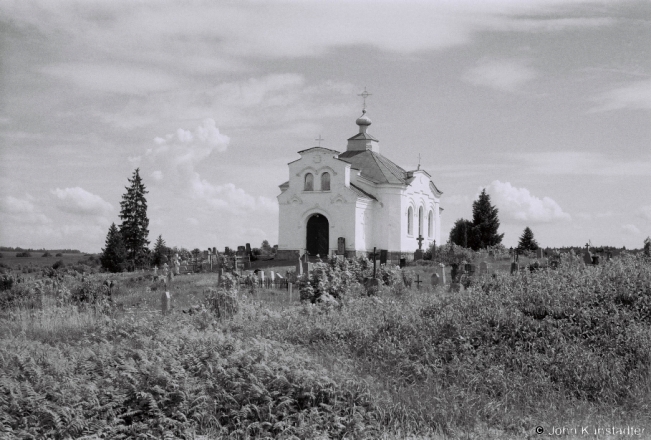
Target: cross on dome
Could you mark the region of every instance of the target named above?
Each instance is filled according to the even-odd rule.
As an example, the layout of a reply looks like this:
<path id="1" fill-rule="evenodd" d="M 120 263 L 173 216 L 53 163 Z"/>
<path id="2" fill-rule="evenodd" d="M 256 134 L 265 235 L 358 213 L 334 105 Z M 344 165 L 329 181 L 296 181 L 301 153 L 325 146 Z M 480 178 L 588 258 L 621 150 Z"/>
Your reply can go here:
<path id="1" fill-rule="evenodd" d="M 368 93 L 365 86 L 363 93 L 356 95 L 363 97 L 363 111 L 367 110 L 366 109 L 366 99 L 367 97 L 373 95 L 369 93 Z"/>
<path id="2" fill-rule="evenodd" d="M 320 136 L 316 139 L 314 140 L 317 141 L 318 141 L 318 145 L 320 148 L 320 145 L 321 141 L 325 140 L 321 138 L 321 134 L 318 135 Z"/>

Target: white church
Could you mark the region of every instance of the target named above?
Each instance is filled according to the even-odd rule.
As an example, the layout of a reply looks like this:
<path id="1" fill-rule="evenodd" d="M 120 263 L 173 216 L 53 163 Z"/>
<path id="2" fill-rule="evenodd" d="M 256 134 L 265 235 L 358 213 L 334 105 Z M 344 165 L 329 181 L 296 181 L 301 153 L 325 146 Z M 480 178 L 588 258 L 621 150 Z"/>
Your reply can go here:
<path id="1" fill-rule="evenodd" d="M 277 259 L 297 259 L 305 255 L 324 258 L 336 254 L 348 257 L 367 255 L 375 248 L 389 264 L 398 264 L 400 258 L 412 259 L 420 243 L 425 251 L 433 241 L 440 245 L 441 192 L 435 185 L 430 174 L 422 169 L 407 171 L 379 153 L 378 140 L 367 131 L 372 122 L 364 109 L 362 115 L 356 121 L 360 131 L 348 140 L 346 151 L 341 152 L 319 146 L 299 151 L 301 158 L 289 163 L 289 181 L 280 185 L 281 194 L 277 196 L 279 205 L 279 233 Z"/>

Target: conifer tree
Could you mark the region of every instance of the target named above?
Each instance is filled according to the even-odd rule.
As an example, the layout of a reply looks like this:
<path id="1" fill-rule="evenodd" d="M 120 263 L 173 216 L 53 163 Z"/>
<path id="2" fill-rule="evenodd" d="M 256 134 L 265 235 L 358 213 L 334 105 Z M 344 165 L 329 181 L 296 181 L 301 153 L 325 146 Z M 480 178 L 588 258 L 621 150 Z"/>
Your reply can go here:
<path id="1" fill-rule="evenodd" d="M 152 259 L 151 263 L 154 265 L 159 266 L 165 262 L 167 253 L 169 249 L 166 245 L 165 241 L 162 238 L 160 234 L 155 243 L 152 255 Z"/>
<path id="2" fill-rule="evenodd" d="M 474 234 L 473 224 L 468 220 L 461 218 L 455 222 L 453 227 L 450 232 L 449 238 L 449 242 L 459 246 L 465 247 L 467 248 L 473 242 Z"/>
<path id="3" fill-rule="evenodd" d="M 123 242 L 122 235 L 114 223 L 113 222 L 109 229 L 106 240 L 105 247 L 102 251 L 102 255 L 100 257 L 100 262 L 103 268 L 113 273 L 120 272 L 124 269 L 127 255 L 125 246 Z"/>
<path id="4" fill-rule="evenodd" d="M 532 231 L 529 227 L 526 227 L 523 232 L 522 236 L 519 238 L 518 249 L 525 250 L 530 250 L 535 251 L 540 247 L 534 238 L 534 235 Z"/>
<path id="5" fill-rule="evenodd" d="M 504 234 L 497 234 L 500 223 L 498 217 L 498 209 L 491 204 L 490 197 L 484 188 L 478 198 L 473 204 L 473 220 L 472 222 L 474 231 L 473 238 L 468 244 L 473 250 L 477 250 L 483 248 L 500 244 L 503 238 Z"/>
<path id="6" fill-rule="evenodd" d="M 122 221 L 120 229 L 127 253 L 127 258 L 132 268 L 139 267 L 145 264 L 149 254 L 148 227 L 149 221 L 147 215 L 147 202 L 144 195 L 148 193 L 139 175 L 138 167 L 129 181 L 131 185 L 124 188 L 128 191 L 122 196 L 120 217 Z"/>

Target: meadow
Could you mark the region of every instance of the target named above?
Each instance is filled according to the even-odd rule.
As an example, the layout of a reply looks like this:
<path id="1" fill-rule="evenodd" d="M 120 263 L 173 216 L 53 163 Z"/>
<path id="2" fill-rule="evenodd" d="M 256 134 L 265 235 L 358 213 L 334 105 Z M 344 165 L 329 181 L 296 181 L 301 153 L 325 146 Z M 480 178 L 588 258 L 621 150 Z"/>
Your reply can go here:
<path id="1" fill-rule="evenodd" d="M 461 292 L 453 293 L 443 288 L 407 289 L 397 268 L 380 270 L 384 284 L 370 297 L 359 281 L 370 274 L 368 262 L 324 263 L 298 283 L 292 302 L 286 292 L 239 285 L 227 276 L 219 286 L 216 274 L 178 275 L 167 289 L 172 293 L 173 311 L 164 317 L 160 311 L 160 294 L 166 287 L 147 273 L 104 274 L 80 264 L 23 273 L 5 266 L 0 295 L 0 437 L 5 438 L 330 438 L 537 439 L 536 427 L 543 427 L 545 437 L 561 428 L 563 438 L 623 438 L 616 429 L 629 429 L 627 438 L 651 438 L 651 262 L 643 255 L 625 255 L 595 267 L 583 265 L 578 257 L 566 254 L 557 269 L 477 277 Z"/>

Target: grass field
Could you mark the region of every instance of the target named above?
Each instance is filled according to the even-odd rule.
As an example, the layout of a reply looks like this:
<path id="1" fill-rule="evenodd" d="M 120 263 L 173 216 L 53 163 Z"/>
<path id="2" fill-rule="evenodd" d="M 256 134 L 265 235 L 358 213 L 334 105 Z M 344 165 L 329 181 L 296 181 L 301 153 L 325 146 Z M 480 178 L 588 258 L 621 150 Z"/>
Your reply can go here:
<path id="1" fill-rule="evenodd" d="M 606 427 L 631 427 L 644 431 L 626 438 L 651 438 L 651 266 L 641 258 L 628 258 L 592 269 L 569 260 L 558 270 L 483 278 L 461 293 L 425 288 L 420 290 L 383 286 L 377 296 L 365 297 L 349 289 L 336 303 L 312 304 L 289 299 L 286 292 L 244 289 L 237 292 L 216 290 L 217 274 L 179 275 L 167 289 L 172 293 L 173 313 L 163 317 L 160 312 L 160 296 L 166 287 L 144 274 L 98 274 L 85 277 L 63 270 L 56 286 L 28 282 L 40 290 L 42 307 L 5 309 L 0 318 L 0 414 L 6 438 L 78 438 L 100 433 L 109 438 L 134 438 L 145 435 L 170 438 L 330 438 L 529 439 L 548 437 L 553 428 L 566 428 L 562 438 L 620 439 L 621 435 L 606 435 Z M 64 300 L 67 292 L 100 291 L 104 280 L 114 280 L 113 305 L 82 306 Z M 219 293 L 236 299 L 236 314 L 218 317 L 205 299 Z M 572 434 L 576 427 L 589 427 L 591 435 Z M 543 437 L 535 432 L 537 425 L 545 429 Z"/>

